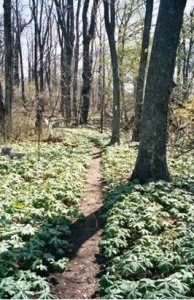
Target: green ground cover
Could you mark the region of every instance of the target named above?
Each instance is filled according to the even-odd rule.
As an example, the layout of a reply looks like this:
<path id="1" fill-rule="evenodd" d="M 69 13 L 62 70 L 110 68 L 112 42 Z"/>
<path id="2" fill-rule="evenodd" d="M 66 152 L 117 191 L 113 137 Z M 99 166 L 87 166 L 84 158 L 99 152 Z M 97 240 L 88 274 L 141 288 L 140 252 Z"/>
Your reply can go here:
<path id="1" fill-rule="evenodd" d="M 159 182 L 145 185 L 133 184 L 127 181 L 134 166 L 136 151 L 134 147 L 126 144 L 121 144 L 121 146 L 108 147 L 103 153 L 103 174 L 105 182 L 104 194 L 105 198 L 104 203 L 105 231 L 100 244 L 101 250 L 106 262 L 106 266 L 100 281 L 100 293 L 103 298 L 131 299 L 140 298 L 144 299 L 165 298 L 188 298 L 194 296 L 194 159 L 193 152 L 174 158 L 177 154 L 173 153 L 169 158 L 169 162 L 173 179 L 171 183 Z"/>
<path id="2" fill-rule="evenodd" d="M 49 285 L 45 277 L 51 272 L 64 270 L 68 262 L 68 255 L 71 250 L 71 246 L 68 241 L 70 234 L 70 227 L 72 220 L 81 217 L 77 205 L 83 195 L 85 184 L 85 179 L 92 155 L 93 139 L 93 133 L 83 130 L 66 130 L 64 134 L 66 139 L 61 143 L 41 143 L 41 156 L 39 162 L 37 159 L 37 145 L 32 143 L 12 144 L 14 150 L 24 151 L 28 154 L 22 159 L 11 159 L 6 156 L 0 156 L 0 274 L 0 298 L 7 299 L 14 298 L 19 299 L 38 298 L 42 298 L 46 299 L 51 297 Z"/>
<path id="3" fill-rule="evenodd" d="M 102 152 L 102 169 L 104 180 L 104 205 L 105 231 L 100 244 L 106 267 L 100 279 L 100 293 L 103 298 L 145 298 L 188 298 L 194 296 L 194 220 L 194 156 L 192 152 L 176 158 L 176 152 L 170 155 L 169 160 L 173 181 L 169 183 L 159 182 L 145 185 L 133 184 L 128 181 L 135 162 L 136 150 L 133 144 L 123 143 L 119 146 L 105 147 Z M 71 221 L 82 217 L 77 207 L 83 195 L 87 170 L 92 158 L 91 151 L 94 145 L 104 146 L 108 141 L 106 136 L 91 131 L 83 130 L 66 130 L 64 143 L 41 143 L 41 160 L 37 160 L 37 145 L 30 143 L 24 143 L 12 145 L 15 150 L 24 151 L 28 154 L 21 160 L 0 156 L 0 264 L 0 298 L 8 299 L 13 298 L 25 299 L 38 298 L 47 299 L 52 297 L 47 279 L 48 274 L 64 270 L 67 265 L 71 246 L 69 242 Z"/>

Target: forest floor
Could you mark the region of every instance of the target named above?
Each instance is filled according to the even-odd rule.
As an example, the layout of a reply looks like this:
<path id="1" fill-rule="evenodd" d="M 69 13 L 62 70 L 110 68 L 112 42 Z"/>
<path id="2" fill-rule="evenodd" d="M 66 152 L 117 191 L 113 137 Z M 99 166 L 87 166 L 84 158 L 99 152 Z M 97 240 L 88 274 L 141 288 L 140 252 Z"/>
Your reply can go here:
<path id="1" fill-rule="evenodd" d="M 53 274 L 54 283 L 52 289 L 53 296 L 60 299 L 82 299 L 97 298 L 97 293 L 98 287 L 97 276 L 100 271 L 100 266 L 97 260 L 99 253 L 99 248 L 98 246 L 102 232 L 102 220 L 100 217 L 102 206 L 102 179 L 100 171 L 101 155 L 100 148 L 94 147 L 93 152 L 93 158 L 88 172 L 86 188 L 84 197 L 80 204 L 79 210 L 81 211 L 84 216 L 83 220 L 74 223 L 72 228 L 71 241 L 74 245 L 71 260 L 66 271 L 61 274 L 57 273 Z"/>

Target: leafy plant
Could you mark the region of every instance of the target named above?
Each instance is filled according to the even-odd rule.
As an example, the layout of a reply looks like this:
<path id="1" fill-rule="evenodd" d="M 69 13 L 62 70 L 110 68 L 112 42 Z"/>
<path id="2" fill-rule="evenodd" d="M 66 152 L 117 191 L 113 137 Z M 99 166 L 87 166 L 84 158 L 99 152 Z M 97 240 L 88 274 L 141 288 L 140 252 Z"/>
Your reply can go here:
<path id="1" fill-rule="evenodd" d="M 87 169 L 91 161 L 93 142 L 90 140 L 94 133 L 83 129 L 82 131 L 64 130 L 65 139 L 63 143 L 56 143 L 52 144 L 44 143 L 41 144 L 41 153 L 39 162 L 37 159 L 36 144 L 31 143 L 12 144 L 13 148 L 17 151 L 24 151 L 28 154 L 21 160 L 15 159 L 12 160 L 8 157 L 0 156 L 0 193 L 1 197 L 0 206 L 0 297 L 7 299 L 14 298 L 24 299 L 41 298 L 46 299 L 51 297 L 49 285 L 45 277 L 51 272 L 62 272 L 66 267 L 68 263 L 68 257 L 71 250 L 70 238 L 72 221 L 83 217 L 78 208 L 78 205 L 83 195 L 85 186 Z M 96 140 L 100 139 L 100 134 L 97 134 Z M 105 137 L 101 138 L 102 144 Z"/>
<path id="2" fill-rule="evenodd" d="M 126 181 L 129 178 L 130 166 L 133 167 L 134 159 L 137 153 L 129 145 L 124 143 L 119 146 L 107 148 L 103 155 L 103 173 L 105 184 L 104 191 L 105 201 L 104 206 L 105 230 L 100 243 L 102 254 L 106 260 L 106 267 L 103 275 L 100 280 L 100 291 L 103 298 L 131 299 L 140 298 L 144 299 L 169 298 L 187 298 L 192 297 L 194 289 L 193 276 L 194 250 L 194 226 L 193 222 L 194 218 L 194 167 L 194 156 L 190 154 L 186 155 L 180 159 L 174 160 L 172 155 L 169 159 L 173 158 L 170 163 L 174 176 L 172 182 L 168 183 L 160 181 L 156 183 L 150 183 L 146 185 L 133 184 Z"/>

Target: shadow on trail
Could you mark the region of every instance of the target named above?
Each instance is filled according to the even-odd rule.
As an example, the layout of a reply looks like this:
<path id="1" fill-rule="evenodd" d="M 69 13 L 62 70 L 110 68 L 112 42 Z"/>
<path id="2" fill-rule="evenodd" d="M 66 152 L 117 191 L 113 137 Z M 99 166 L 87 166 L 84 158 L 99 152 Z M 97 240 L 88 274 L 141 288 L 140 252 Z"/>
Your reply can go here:
<path id="1" fill-rule="evenodd" d="M 72 251 L 71 258 L 75 257 L 80 247 L 88 240 L 94 236 L 97 232 L 103 228 L 104 222 L 102 216 L 101 218 L 102 212 L 102 207 L 99 208 L 99 209 L 93 212 L 87 216 L 82 220 L 79 220 L 72 224 L 71 229 L 71 234 L 70 243 L 72 243 Z"/>
<path id="2" fill-rule="evenodd" d="M 76 221 L 71 225 L 71 233 L 70 242 L 72 245 L 72 257 L 75 257 L 80 247 L 100 230 L 102 229 L 104 224 L 103 220 L 102 216 L 101 218 L 103 205 L 102 203 L 96 210 L 96 205 L 93 203 L 89 201 L 87 205 L 89 207 L 91 204 L 91 207 L 90 213 L 86 214 L 83 218 Z M 92 156 L 93 160 L 99 159 L 101 157 L 102 151 L 103 150 L 99 149 L 98 150 L 94 152 Z M 100 182 L 100 189 L 102 189 L 102 182 Z M 92 197 L 91 191 L 90 190 L 90 197 Z M 92 209 L 93 205 L 95 209 Z M 91 189 L 91 185 L 90 188 L 88 189 Z"/>
<path id="3" fill-rule="evenodd" d="M 61 276 L 57 274 L 54 275 L 58 284 L 53 288 L 53 294 L 57 295 L 59 298 L 70 299 L 91 298 L 96 291 L 97 285 L 96 277 L 100 270 L 97 258 L 99 252 L 99 248 L 98 246 L 103 226 L 103 221 L 101 217 L 102 211 L 102 180 L 100 171 L 101 155 L 101 149 L 94 146 L 93 151 L 93 157 L 87 176 L 84 196 L 79 206 L 79 211 L 83 213 L 83 218 L 74 221 L 70 228 L 71 233 L 68 241 L 71 245 L 71 250 L 68 256 L 70 261 L 66 270 Z"/>

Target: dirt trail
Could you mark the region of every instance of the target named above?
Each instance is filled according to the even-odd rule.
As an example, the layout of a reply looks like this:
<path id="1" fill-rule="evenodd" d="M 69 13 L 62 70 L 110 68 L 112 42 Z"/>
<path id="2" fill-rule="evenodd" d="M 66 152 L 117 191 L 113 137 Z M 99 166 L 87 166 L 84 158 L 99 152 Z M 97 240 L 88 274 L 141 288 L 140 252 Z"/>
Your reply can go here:
<path id="1" fill-rule="evenodd" d="M 94 295 L 98 288 L 97 280 L 96 277 L 100 270 L 100 268 L 96 260 L 96 257 L 99 253 L 98 245 L 102 231 L 102 221 L 99 217 L 102 205 L 102 180 L 100 170 L 100 161 L 101 163 L 100 149 L 96 147 L 93 150 L 93 158 L 87 177 L 87 184 L 84 198 L 81 202 L 80 206 L 80 210 L 85 216 L 84 220 L 78 222 L 73 225 L 72 234 L 72 241 L 75 245 L 73 251 L 74 257 L 69 264 L 68 269 L 62 274 L 57 274 L 55 277 L 58 283 L 52 288 L 54 296 L 60 299 L 85 299 L 94 298 Z"/>

